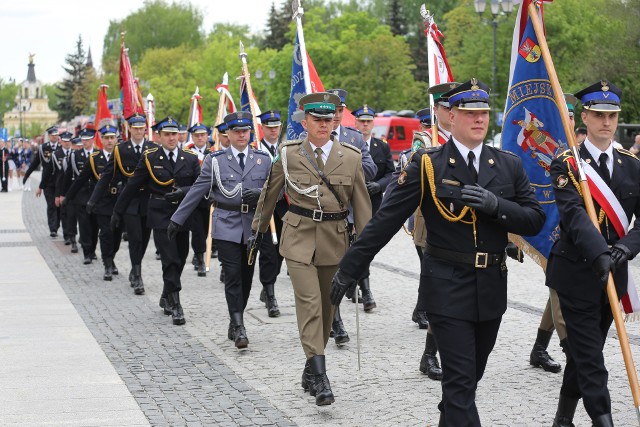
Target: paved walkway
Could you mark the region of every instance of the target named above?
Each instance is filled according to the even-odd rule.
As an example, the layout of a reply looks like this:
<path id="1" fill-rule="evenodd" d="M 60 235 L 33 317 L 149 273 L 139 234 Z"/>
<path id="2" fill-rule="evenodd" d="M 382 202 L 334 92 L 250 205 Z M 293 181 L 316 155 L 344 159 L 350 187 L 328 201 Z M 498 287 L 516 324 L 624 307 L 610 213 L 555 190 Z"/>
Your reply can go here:
<path id="1" fill-rule="evenodd" d="M 226 336 L 228 321 L 223 286 L 218 280 L 219 268 L 215 262 L 207 278 L 198 278 L 188 263 L 183 274 L 182 299 L 188 324 L 182 327 L 173 326 L 157 305 L 162 285 L 159 261 L 155 261 L 152 242 L 143 262 L 146 296 L 134 296 L 128 283 L 128 249 L 124 242 L 115 260 L 122 273 L 112 282 L 101 281 L 102 266 L 98 263 L 83 267 L 81 255 L 72 255 L 59 239 L 50 239 L 46 225 L 44 201 L 29 193 L 0 194 L 0 268 L 4 273 L 1 278 L 0 343 L 0 415 L 1 423 L 103 425 L 311 425 L 334 426 L 437 425 L 440 384 L 427 379 L 417 369 L 426 334 L 409 320 L 416 299 L 419 270 L 416 253 L 407 237 L 400 232 L 372 263 L 372 285 L 379 308 L 368 314 L 360 312 L 362 368 L 357 370 L 354 304 L 345 301 L 342 312 L 352 341 L 340 350 L 330 341 L 327 350 L 328 371 L 337 402 L 329 407 L 317 407 L 298 385 L 304 360 L 297 333 L 291 283 L 283 273 L 275 287 L 283 316 L 270 320 L 258 298 L 259 283 L 256 277 L 245 320 L 250 341 L 249 351 L 238 352 Z M 549 426 L 554 414 L 562 375 L 545 373 L 528 365 L 528 357 L 547 295 L 541 270 L 529 260 L 522 265 L 509 260 L 510 277 L 509 302 L 495 349 L 476 395 L 483 426 Z M 609 370 L 614 422 L 618 425 L 635 425 L 636 419 L 617 340 L 613 332 L 604 349 Z M 640 324 L 628 324 L 632 350 L 640 362 Z M 590 425 L 583 407 L 579 407 L 575 422 L 577 426 Z M 549 351 L 559 362 L 564 360 L 555 337 Z M 640 276 L 640 262 L 633 261 L 632 272 Z"/>

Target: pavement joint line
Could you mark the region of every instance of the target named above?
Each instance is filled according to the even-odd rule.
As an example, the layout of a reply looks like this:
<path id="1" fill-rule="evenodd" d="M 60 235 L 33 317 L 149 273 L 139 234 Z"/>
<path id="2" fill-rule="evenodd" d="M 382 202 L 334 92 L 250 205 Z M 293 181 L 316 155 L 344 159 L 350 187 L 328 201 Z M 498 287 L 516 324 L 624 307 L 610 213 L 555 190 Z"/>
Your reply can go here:
<path id="1" fill-rule="evenodd" d="M 0 247 L 26 247 L 37 246 L 35 242 L 31 241 L 32 242 L 21 242 L 17 241 L 19 242 L 0 242 Z"/>
<path id="2" fill-rule="evenodd" d="M 9 233 L 28 233 L 28 230 L 26 229 L 0 229 L 0 234 Z"/>

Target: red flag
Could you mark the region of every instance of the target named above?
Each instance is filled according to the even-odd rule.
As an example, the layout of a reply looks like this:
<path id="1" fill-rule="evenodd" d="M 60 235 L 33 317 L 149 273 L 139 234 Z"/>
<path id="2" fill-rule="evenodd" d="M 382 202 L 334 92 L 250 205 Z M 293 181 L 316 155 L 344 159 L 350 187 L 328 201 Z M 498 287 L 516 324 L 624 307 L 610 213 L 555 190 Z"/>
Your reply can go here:
<path id="1" fill-rule="evenodd" d="M 103 126 L 112 122 L 112 117 L 109 110 L 107 100 L 107 93 L 108 85 L 101 85 L 99 89 L 96 114 L 95 119 L 95 127 L 96 131 L 97 131 Z M 104 148 L 99 135 L 99 132 L 97 132 L 95 140 L 96 142 L 96 146 L 100 149 Z"/>
<path id="2" fill-rule="evenodd" d="M 144 108 L 141 93 L 138 97 L 139 90 L 134 80 L 128 55 L 128 49 L 124 48 L 124 41 L 121 46 L 119 83 L 120 87 L 120 95 L 123 108 L 123 117 L 127 118 L 136 113 L 144 114 Z"/>
<path id="3" fill-rule="evenodd" d="M 307 54 L 308 66 L 312 92 L 321 92 L 325 91 L 325 89 L 322 82 L 308 53 Z M 342 122 L 341 120 L 341 125 L 355 127 L 355 116 L 351 114 L 351 111 L 345 107 Z"/>

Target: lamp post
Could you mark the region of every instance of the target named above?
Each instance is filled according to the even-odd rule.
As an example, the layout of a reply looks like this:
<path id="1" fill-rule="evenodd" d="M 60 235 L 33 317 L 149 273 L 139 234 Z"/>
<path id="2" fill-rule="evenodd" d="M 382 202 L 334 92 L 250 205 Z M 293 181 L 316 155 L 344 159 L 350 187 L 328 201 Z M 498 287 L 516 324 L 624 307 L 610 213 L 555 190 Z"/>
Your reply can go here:
<path id="1" fill-rule="evenodd" d="M 495 122 L 497 118 L 496 109 L 496 104 L 495 99 L 499 93 L 496 92 L 497 56 L 497 28 L 498 24 L 506 19 L 510 15 L 513 10 L 513 0 L 474 0 L 474 7 L 484 24 L 489 24 L 492 26 L 493 38 L 493 57 L 492 76 L 491 97 L 494 98 L 491 104 L 492 115 L 491 130 L 492 140 L 495 136 Z M 492 18 L 490 21 L 484 20 L 482 16 L 485 10 L 487 2 L 490 2 L 490 7 Z"/>
<path id="2" fill-rule="evenodd" d="M 24 137 L 23 124 L 23 113 L 22 115 L 23 109 L 23 97 L 22 92 L 23 88 L 21 87 L 20 86 L 19 95 L 19 119 L 20 133 L 20 137 L 23 138 Z"/>
<path id="3" fill-rule="evenodd" d="M 268 74 L 269 80 L 265 80 L 265 105 L 267 109 L 269 109 L 268 98 L 268 89 L 271 84 L 272 84 L 276 77 L 276 71 L 273 69 L 271 69 Z M 255 76 L 258 80 L 262 80 L 263 74 L 263 72 L 259 69 L 255 71 Z"/>

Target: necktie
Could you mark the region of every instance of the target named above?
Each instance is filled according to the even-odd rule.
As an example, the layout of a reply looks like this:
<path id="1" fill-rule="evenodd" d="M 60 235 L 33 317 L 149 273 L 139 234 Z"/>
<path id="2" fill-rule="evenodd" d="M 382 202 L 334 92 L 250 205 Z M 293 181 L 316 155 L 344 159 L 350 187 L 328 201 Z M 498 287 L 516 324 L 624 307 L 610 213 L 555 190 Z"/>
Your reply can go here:
<path id="1" fill-rule="evenodd" d="M 138 145 L 135 146 L 136 155 L 138 155 L 139 157 L 140 153 L 140 146 Z"/>
<path id="2" fill-rule="evenodd" d="M 109 161 L 109 157 L 110 157 L 109 153 L 105 152 L 104 154 L 107 162 Z"/>
<path id="3" fill-rule="evenodd" d="M 170 154 L 168 154 L 171 165 L 173 166 L 175 165 L 174 156 L 174 154 L 172 150 L 171 152 L 168 153 Z"/>
<path id="4" fill-rule="evenodd" d="M 323 152 L 322 148 L 317 148 L 313 151 L 316 153 L 316 160 L 319 170 L 322 171 L 324 170 L 324 163 L 322 157 Z"/>
<path id="5" fill-rule="evenodd" d="M 600 173 L 602 177 L 607 185 L 610 185 L 611 177 L 609 170 L 607 166 L 608 155 L 606 153 L 602 153 L 599 158 L 599 163 Z"/>
<path id="6" fill-rule="evenodd" d="M 239 153 L 238 156 L 239 164 L 242 170 L 244 171 L 245 165 L 244 158 L 245 154 L 243 153 Z"/>
<path id="7" fill-rule="evenodd" d="M 477 170 L 476 169 L 474 165 L 475 155 L 473 151 L 469 151 L 468 156 L 468 168 L 471 175 L 474 183 L 477 182 L 478 176 Z"/>
<path id="8" fill-rule="evenodd" d="M 275 146 L 271 145 L 268 145 L 268 148 L 272 156 L 275 157 L 276 153 L 276 149 Z"/>
<path id="9" fill-rule="evenodd" d="M 331 132 L 331 138 L 333 141 L 337 140 L 338 135 L 336 131 L 335 130 Z"/>

